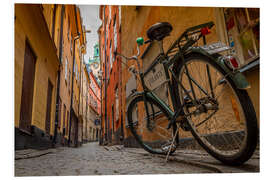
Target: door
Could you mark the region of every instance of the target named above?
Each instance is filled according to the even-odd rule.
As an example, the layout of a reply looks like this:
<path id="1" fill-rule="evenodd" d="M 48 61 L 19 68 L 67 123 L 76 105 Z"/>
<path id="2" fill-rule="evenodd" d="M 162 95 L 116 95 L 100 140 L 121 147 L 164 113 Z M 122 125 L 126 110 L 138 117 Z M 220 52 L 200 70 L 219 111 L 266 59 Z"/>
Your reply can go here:
<path id="1" fill-rule="evenodd" d="M 51 110 L 52 94 L 53 86 L 51 82 L 50 81 L 49 79 L 48 81 L 47 97 L 47 106 L 46 115 L 45 130 L 47 134 L 50 134 L 51 116 Z"/>
<path id="2" fill-rule="evenodd" d="M 77 116 L 75 119 L 74 117 L 75 123 L 75 136 L 74 143 L 75 147 L 78 147 L 78 122 L 79 124 Z"/>
<path id="3" fill-rule="evenodd" d="M 35 71 L 36 57 L 28 42 L 26 41 L 25 49 L 24 62 L 23 76 L 22 89 L 21 101 L 20 116 L 20 120 L 19 127 L 20 129 L 25 131 L 30 132 L 30 131 L 32 116 L 33 94 L 34 88 Z"/>

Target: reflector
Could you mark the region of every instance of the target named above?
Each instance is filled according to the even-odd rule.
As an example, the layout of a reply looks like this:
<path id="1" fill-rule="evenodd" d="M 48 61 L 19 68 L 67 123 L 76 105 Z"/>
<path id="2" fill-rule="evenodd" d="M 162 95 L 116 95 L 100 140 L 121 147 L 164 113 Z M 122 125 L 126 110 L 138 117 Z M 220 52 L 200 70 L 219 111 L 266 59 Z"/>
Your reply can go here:
<path id="1" fill-rule="evenodd" d="M 207 27 L 205 27 L 201 29 L 201 32 L 203 36 L 211 33 L 210 29 Z"/>
<path id="2" fill-rule="evenodd" d="M 234 70 L 239 68 L 239 62 L 236 57 L 235 57 L 231 55 L 227 56 L 225 56 L 225 63 L 230 69 Z"/>
<path id="3" fill-rule="evenodd" d="M 234 68 L 235 69 L 236 69 L 240 66 L 239 65 L 236 59 L 232 56 L 229 60 L 230 60 L 231 64 Z"/>

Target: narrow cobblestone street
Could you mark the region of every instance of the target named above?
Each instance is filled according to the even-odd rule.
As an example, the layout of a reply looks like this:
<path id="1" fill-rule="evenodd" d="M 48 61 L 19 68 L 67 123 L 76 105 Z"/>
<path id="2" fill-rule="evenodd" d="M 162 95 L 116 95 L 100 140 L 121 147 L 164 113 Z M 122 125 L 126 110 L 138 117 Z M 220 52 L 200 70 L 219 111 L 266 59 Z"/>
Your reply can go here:
<path id="1" fill-rule="evenodd" d="M 88 143 L 79 148 L 71 148 L 63 147 L 41 151 L 31 150 L 15 151 L 15 176 L 44 176 L 89 175 L 103 175 L 146 174 L 173 174 L 196 173 L 216 173 L 251 172 L 259 172 L 259 156 L 257 151 L 248 162 L 240 167 L 231 167 L 225 166 L 208 155 L 207 153 L 199 151 L 183 151 L 177 152 L 175 156 L 170 157 L 169 161 L 165 164 L 165 157 L 163 156 L 152 155 L 146 152 L 142 149 L 132 148 L 125 148 L 122 146 L 112 146 L 108 147 L 104 146 L 100 146 L 96 143 Z"/>
<path id="2" fill-rule="evenodd" d="M 13 117 L 14 125 L 14 147 L 15 151 L 14 170 L 15 176 L 76 176 L 165 174 L 236 173 L 257 173 L 264 170 L 260 166 L 260 125 L 260 8 L 242 7 L 196 7 L 157 5 L 134 5 L 97 3 L 93 4 L 47 4 L 43 2 L 34 4 L 28 3 L 13 3 L 13 32 L 14 45 L 13 50 L 14 62 L 13 71 L 14 83 L 12 92 L 14 108 Z M 171 156 L 159 155 L 163 153 L 175 152 Z M 220 162 L 232 165 L 227 166 Z"/>

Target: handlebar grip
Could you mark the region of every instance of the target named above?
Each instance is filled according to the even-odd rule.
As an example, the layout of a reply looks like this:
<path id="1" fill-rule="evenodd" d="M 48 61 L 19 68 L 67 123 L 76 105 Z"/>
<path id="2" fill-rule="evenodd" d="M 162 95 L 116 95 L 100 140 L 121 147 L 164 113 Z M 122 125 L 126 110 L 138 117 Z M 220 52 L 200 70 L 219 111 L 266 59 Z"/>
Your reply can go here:
<path id="1" fill-rule="evenodd" d="M 145 41 L 144 44 L 146 44 L 152 42 L 152 40 L 148 39 L 150 40 Z"/>

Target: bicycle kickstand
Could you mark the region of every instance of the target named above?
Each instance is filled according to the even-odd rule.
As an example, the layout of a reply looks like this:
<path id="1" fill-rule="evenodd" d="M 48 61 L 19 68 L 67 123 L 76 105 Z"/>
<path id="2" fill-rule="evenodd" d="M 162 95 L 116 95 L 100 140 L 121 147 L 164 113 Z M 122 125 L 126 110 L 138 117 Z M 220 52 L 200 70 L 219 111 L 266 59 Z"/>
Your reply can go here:
<path id="1" fill-rule="evenodd" d="M 177 127 L 177 129 L 172 141 L 172 142 L 169 149 L 168 153 L 167 153 L 165 162 L 169 161 L 168 160 L 168 158 L 172 149 L 172 147 L 174 144 L 176 137 L 177 136 L 180 125 L 178 122 Z"/>

